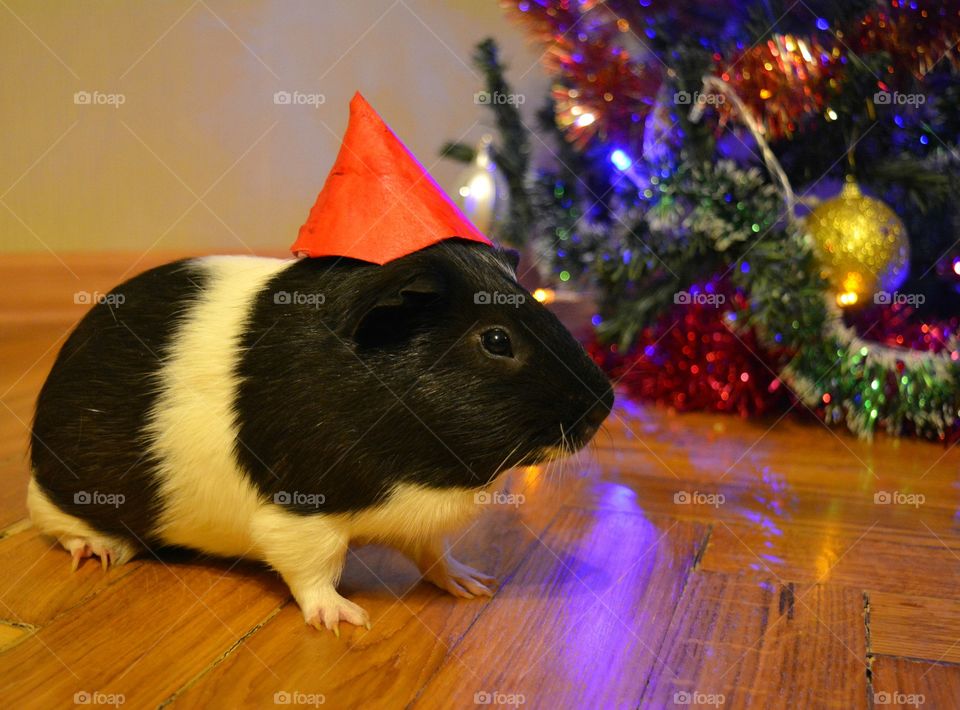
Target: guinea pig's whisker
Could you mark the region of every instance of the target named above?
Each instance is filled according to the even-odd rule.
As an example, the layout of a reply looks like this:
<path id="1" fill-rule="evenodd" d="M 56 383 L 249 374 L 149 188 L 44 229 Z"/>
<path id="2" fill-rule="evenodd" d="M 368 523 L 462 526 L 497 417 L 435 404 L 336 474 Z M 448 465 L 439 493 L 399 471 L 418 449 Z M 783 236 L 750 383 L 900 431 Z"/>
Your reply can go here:
<path id="1" fill-rule="evenodd" d="M 495 469 L 496 474 L 499 474 L 508 460 L 513 456 L 520 447 L 522 442 L 516 445 L 509 452 L 498 465 Z M 517 466 L 522 465 L 522 459 L 517 465 Z"/>
<path id="2" fill-rule="evenodd" d="M 582 448 L 579 448 L 574 451 L 574 456 L 576 464 L 578 471 L 582 466 Z"/>
<path id="3" fill-rule="evenodd" d="M 564 456 L 561 454 L 554 457 L 551 461 L 551 476 L 557 486 L 562 486 L 563 480 L 563 466 Z"/>
<path id="4" fill-rule="evenodd" d="M 560 424 L 561 438 L 561 444 L 560 448 L 562 453 L 558 460 L 558 481 L 562 486 L 565 482 L 565 476 L 567 472 L 567 460 L 572 450 L 562 423 Z"/>
<path id="5" fill-rule="evenodd" d="M 611 448 L 614 446 L 614 441 L 612 433 L 608 427 L 606 422 L 604 422 L 599 429 L 598 434 L 603 433 L 608 438 Z M 597 445 L 598 450 L 600 445 Z M 596 438 L 595 436 L 594 442 Z"/>

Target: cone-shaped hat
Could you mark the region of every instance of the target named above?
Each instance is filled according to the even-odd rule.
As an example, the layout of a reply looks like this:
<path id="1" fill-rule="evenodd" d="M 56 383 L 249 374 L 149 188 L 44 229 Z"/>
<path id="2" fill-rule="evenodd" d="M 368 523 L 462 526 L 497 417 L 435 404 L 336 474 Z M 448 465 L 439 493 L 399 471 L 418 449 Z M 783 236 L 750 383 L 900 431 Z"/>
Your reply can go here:
<path id="1" fill-rule="evenodd" d="M 342 256 L 382 264 L 449 238 L 460 238 L 492 245 L 455 205 L 361 95 L 357 92 L 350 103 L 350 119 L 338 156 L 308 217 L 291 249 L 298 256 Z"/>

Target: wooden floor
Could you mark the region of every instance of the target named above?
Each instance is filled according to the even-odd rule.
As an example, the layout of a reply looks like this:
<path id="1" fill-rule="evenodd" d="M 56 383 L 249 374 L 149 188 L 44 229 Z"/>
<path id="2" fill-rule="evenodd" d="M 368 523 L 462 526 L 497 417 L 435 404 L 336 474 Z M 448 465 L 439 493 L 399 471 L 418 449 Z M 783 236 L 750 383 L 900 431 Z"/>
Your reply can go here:
<path id="1" fill-rule="evenodd" d="M 307 628 L 284 586 L 271 571 L 255 565 L 165 553 L 104 572 L 90 562 L 71 575 L 68 554 L 36 534 L 25 518 L 24 495 L 28 472 L 24 450 L 33 401 L 66 331 L 87 306 L 73 304 L 75 291 L 106 291 L 136 257 L 60 257 L 8 258 L 0 272 L 0 706 L 21 708 L 124 701 L 125 707 L 271 707 L 274 703 L 338 707 L 469 707 L 487 702 L 532 708 L 716 706 L 773 708 L 956 707 L 960 694 L 960 447 L 884 439 L 868 444 L 801 419 L 748 423 L 728 416 L 679 415 L 621 400 L 595 447 L 561 467 L 514 470 L 503 483 L 515 503 L 495 504 L 455 545 L 462 559 L 499 577 L 499 589 L 492 599 L 459 601 L 418 580 L 414 566 L 391 550 L 369 547 L 351 551 L 342 585 L 345 595 L 371 612 L 372 631 L 344 626 L 340 638 Z M 138 270 L 164 259 L 162 254 L 136 264 Z"/>

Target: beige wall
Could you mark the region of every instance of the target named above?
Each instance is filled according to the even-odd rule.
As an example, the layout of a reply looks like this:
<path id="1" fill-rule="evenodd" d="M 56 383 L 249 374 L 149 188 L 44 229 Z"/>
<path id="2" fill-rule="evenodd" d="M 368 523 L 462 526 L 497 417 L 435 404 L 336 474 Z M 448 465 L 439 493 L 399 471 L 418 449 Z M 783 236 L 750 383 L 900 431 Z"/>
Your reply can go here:
<path id="1" fill-rule="evenodd" d="M 437 163 L 437 150 L 445 139 L 478 140 L 490 118 L 472 99 L 480 83 L 469 62 L 473 44 L 489 34 L 499 39 L 518 89 L 529 96 L 523 112 L 531 119 L 547 85 L 535 50 L 492 0 L 345 0 L 229 2 L 214 0 L 71 2 L 48 0 L 5 0 L 0 9 L 0 55 L 3 99 L 0 105 L 0 251 L 152 250 L 262 251 L 284 249 L 292 242 L 333 160 L 347 117 L 347 102 L 358 88 L 451 193 L 461 166 L 445 161 Z M 274 104 L 274 91 L 322 93 L 326 101 L 319 108 Z M 123 94 L 122 106 L 74 104 L 75 91 Z"/>

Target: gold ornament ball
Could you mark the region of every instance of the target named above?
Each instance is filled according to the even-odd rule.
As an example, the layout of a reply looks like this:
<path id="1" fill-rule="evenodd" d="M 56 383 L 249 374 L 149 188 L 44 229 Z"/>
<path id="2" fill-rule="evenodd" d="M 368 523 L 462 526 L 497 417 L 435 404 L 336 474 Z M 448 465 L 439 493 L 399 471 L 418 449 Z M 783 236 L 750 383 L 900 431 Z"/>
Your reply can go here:
<path id="1" fill-rule="evenodd" d="M 815 243 L 822 266 L 839 305 L 844 306 L 874 302 L 884 303 L 882 292 L 895 289 L 905 276 L 909 261 L 909 242 L 904 224 L 892 209 L 881 201 L 863 195 L 855 182 L 849 178 L 840 195 L 818 205 L 806 218 L 806 226 Z"/>

